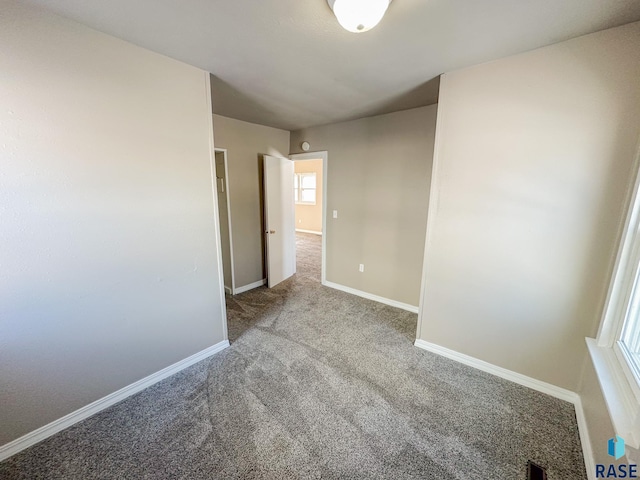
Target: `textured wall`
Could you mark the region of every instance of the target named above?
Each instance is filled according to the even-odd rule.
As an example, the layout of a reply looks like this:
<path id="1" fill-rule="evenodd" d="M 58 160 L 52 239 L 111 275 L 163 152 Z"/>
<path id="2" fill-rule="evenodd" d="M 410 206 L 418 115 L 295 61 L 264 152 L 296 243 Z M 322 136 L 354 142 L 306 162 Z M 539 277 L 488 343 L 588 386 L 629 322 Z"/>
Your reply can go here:
<path id="1" fill-rule="evenodd" d="M 231 209 L 231 221 L 235 276 L 235 287 L 239 288 L 265 279 L 264 263 L 263 204 L 263 175 L 262 154 L 288 158 L 290 132 L 215 115 L 213 115 L 215 147 L 228 149 L 228 166 L 229 190 Z M 214 105 L 217 98 L 213 98 Z"/>
<path id="2" fill-rule="evenodd" d="M 437 106 L 433 105 L 359 120 L 300 130 L 291 133 L 291 153 L 301 153 L 300 144 L 305 140 L 310 142 L 312 151 L 328 150 L 327 207 L 328 216 L 326 236 L 327 248 L 327 280 L 339 284 L 414 306 L 418 306 L 430 182 Z M 339 210 L 338 220 L 331 218 L 332 210 Z M 360 273 L 357 266 L 365 263 L 365 273 Z"/>
<path id="3" fill-rule="evenodd" d="M 640 23 L 636 23 L 583 37 L 505 59 L 446 74 L 442 77 L 425 264 L 426 275 L 419 338 L 546 382 L 577 391 L 586 351 L 584 337 L 596 334 L 609 281 L 640 132 Z"/>
<path id="4" fill-rule="evenodd" d="M 36 13 L 16 2 L 3 2 L 0 24 L 0 231 L 0 440 L 1 445 L 223 340 L 223 313 L 210 162 L 210 113 L 205 72 L 49 14 Z"/>

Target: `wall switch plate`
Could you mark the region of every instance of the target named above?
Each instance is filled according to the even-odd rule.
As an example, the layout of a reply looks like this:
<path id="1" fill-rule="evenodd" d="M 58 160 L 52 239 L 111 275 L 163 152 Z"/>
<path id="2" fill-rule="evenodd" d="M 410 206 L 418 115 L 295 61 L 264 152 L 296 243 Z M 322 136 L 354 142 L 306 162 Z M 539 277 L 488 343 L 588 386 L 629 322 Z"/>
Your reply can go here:
<path id="1" fill-rule="evenodd" d="M 338 218 L 338 212 L 337 210 L 333 210 L 333 218 L 336 219 Z"/>
<path id="2" fill-rule="evenodd" d="M 362 272 L 360 273 L 364 272 L 364 264 L 360 264 L 359 267 L 359 272 Z"/>

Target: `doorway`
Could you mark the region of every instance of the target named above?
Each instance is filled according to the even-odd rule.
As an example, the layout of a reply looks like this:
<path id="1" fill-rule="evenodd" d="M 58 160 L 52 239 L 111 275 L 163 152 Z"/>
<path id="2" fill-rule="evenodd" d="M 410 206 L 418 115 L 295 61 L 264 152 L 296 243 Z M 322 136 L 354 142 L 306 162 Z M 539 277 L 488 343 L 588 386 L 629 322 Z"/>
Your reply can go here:
<path id="1" fill-rule="evenodd" d="M 230 295 L 235 294 L 235 286 L 233 256 L 233 247 L 231 225 L 231 216 L 228 174 L 227 149 L 215 149 L 214 173 L 216 182 L 218 212 L 219 218 L 222 256 L 224 287 L 226 293 Z"/>
<path id="2" fill-rule="evenodd" d="M 320 250 L 320 271 L 319 280 L 324 285 L 326 278 L 326 252 L 327 194 L 328 153 L 325 151 L 290 155 L 290 159 L 294 161 L 294 188 L 296 241 L 300 254 L 297 259 L 298 262 L 304 262 L 313 263 L 318 250 Z M 304 265 L 305 269 L 310 265 Z"/>

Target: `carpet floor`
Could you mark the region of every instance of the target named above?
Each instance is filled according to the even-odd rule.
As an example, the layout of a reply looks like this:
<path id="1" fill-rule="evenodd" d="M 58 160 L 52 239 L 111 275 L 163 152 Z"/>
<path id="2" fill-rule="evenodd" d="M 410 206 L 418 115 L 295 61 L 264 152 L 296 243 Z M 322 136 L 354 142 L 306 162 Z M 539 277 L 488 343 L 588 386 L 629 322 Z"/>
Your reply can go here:
<path id="1" fill-rule="evenodd" d="M 0 479 L 292 479 L 468 479 L 525 480 L 528 459 L 546 467 L 549 480 L 586 478 L 573 405 L 413 347 L 417 315 L 320 286 L 320 237 L 298 234 L 298 274 L 273 289 L 260 288 L 227 299 L 231 347 L 0 463 Z"/>

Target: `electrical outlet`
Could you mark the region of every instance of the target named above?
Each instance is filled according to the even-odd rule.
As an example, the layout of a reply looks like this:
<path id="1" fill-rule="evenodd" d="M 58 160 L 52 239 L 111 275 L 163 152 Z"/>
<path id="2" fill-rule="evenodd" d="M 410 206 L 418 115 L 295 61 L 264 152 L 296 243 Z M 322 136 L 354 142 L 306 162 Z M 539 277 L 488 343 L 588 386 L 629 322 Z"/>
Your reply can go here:
<path id="1" fill-rule="evenodd" d="M 362 272 L 360 273 L 364 272 L 364 264 L 360 264 L 359 267 L 359 272 Z"/>

